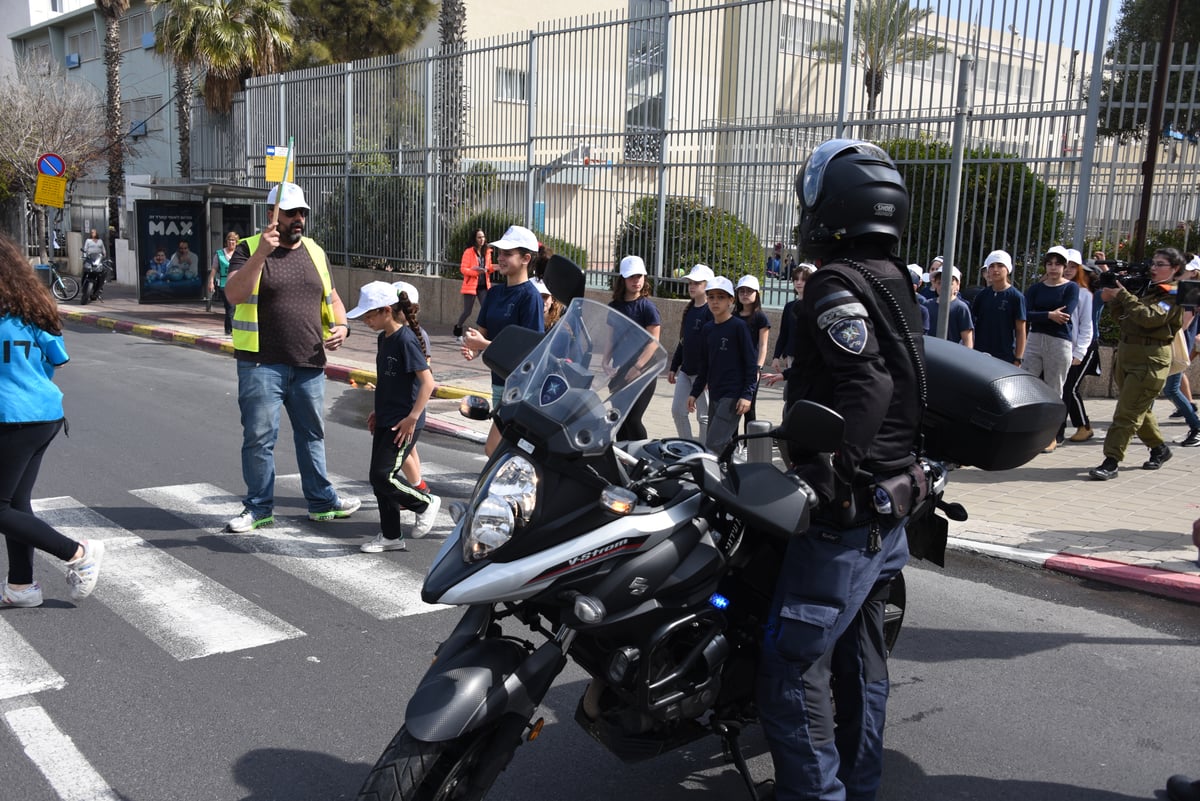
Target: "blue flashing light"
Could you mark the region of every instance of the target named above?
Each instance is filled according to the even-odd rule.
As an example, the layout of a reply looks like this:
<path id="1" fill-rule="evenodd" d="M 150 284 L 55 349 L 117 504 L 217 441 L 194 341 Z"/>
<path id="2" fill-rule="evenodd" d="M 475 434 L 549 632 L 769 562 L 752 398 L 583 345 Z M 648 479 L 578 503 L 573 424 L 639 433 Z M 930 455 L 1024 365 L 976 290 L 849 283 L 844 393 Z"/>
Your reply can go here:
<path id="1" fill-rule="evenodd" d="M 718 593 L 714 593 L 709 599 L 709 603 L 715 608 L 721 610 L 727 609 L 730 603 L 728 598 Z"/>

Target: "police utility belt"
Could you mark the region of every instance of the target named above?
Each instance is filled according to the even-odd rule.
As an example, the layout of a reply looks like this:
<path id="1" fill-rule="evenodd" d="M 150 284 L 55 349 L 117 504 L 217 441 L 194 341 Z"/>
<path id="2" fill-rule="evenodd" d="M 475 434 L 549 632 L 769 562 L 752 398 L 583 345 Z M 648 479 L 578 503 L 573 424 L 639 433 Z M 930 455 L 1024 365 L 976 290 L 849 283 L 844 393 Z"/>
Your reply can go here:
<path id="1" fill-rule="evenodd" d="M 901 520 L 911 515 L 929 496 L 929 478 L 919 459 L 901 472 L 885 477 L 864 475 L 865 481 L 857 482 L 849 488 L 841 487 L 834 501 L 821 509 L 814 516 L 818 521 L 844 528 L 863 525 L 876 520 Z"/>

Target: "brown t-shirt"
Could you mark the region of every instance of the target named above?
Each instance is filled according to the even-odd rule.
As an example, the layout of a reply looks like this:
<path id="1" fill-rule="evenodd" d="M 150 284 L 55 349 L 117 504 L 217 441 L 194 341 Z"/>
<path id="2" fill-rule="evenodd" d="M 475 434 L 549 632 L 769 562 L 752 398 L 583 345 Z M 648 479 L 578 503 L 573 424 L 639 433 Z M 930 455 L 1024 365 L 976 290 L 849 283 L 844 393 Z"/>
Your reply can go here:
<path id="1" fill-rule="evenodd" d="M 282 364 L 290 366 L 323 368 L 326 364 L 321 317 L 321 307 L 324 291 L 320 277 L 306 246 L 293 249 L 280 247 L 268 256 L 259 284 L 258 297 L 259 352 L 236 350 L 235 355 L 239 359 L 266 364 Z M 230 262 L 230 272 L 243 266 L 250 255 L 246 244 L 239 244 Z"/>

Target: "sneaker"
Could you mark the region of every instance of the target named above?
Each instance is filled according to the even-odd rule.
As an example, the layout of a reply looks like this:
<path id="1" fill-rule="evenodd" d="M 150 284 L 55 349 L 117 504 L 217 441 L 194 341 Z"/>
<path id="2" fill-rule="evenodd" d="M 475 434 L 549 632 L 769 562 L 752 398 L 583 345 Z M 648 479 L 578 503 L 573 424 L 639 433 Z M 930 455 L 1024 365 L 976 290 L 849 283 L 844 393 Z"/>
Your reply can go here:
<path id="1" fill-rule="evenodd" d="M 1157 470 L 1167 461 L 1173 456 L 1168 446 L 1165 443 L 1161 445 L 1150 449 L 1150 457 L 1141 467 L 1145 470 Z"/>
<path id="2" fill-rule="evenodd" d="M 1200 446 L 1200 429 L 1194 428 L 1190 428 L 1186 437 L 1181 441 L 1178 444 L 1183 447 L 1193 447 Z"/>
<path id="3" fill-rule="evenodd" d="M 1085 426 L 1080 426 L 1068 439 L 1069 442 L 1084 442 L 1094 437 L 1094 433 L 1091 427 Z"/>
<path id="4" fill-rule="evenodd" d="M 43 602 L 43 594 L 39 584 L 35 582 L 27 588 L 22 590 L 12 590 L 7 583 L 0 584 L 0 608 L 31 608 L 41 606 Z"/>
<path id="5" fill-rule="evenodd" d="M 456 325 L 453 328 L 453 336 L 457 338 L 461 344 L 461 339 L 464 333 L 462 326 Z"/>
<path id="6" fill-rule="evenodd" d="M 228 522 L 226 526 L 226 531 L 233 533 L 244 533 L 263 526 L 267 526 L 272 524 L 274 519 L 273 515 L 269 514 L 258 518 L 255 518 L 250 510 L 244 509 L 242 513 Z"/>
<path id="7" fill-rule="evenodd" d="M 463 336 L 457 336 L 455 339 L 457 345 L 461 347 L 465 345 L 465 340 Z"/>
<path id="8" fill-rule="evenodd" d="M 308 512 L 308 518 L 313 521 L 325 521 L 346 518 L 350 516 L 361 507 L 361 500 L 357 498 L 347 497 L 343 498 L 339 497 L 335 504 L 331 509 L 320 512 Z"/>
<path id="9" fill-rule="evenodd" d="M 1089 475 L 1096 480 L 1106 481 L 1117 477 L 1119 468 L 1117 460 L 1107 456 L 1099 466 L 1089 471 Z"/>
<path id="10" fill-rule="evenodd" d="M 385 538 L 382 531 L 371 540 L 361 545 L 359 550 L 365 553 L 377 553 L 387 551 L 407 551 L 406 543 L 401 539 L 391 539 Z"/>
<path id="11" fill-rule="evenodd" d="M 71 598 L 77 600 L 85 598 L 91 594 L 96 585 L 100 570 L 100 565 L 104 555 L 104 543 L 99 540 L 85 540 L 81 543 L 84 552 L 82 556 L 68 563 L 67 580 L 71 588 L 70 592 Z"/>
<path id="12" fill-rule="evenodd" d="M 438 513 L 441 507 L 441 497 L 431 494 L 429 503 L 425 511 L 416 515 L 416 522 L 411 534 L 412 538 L 417 539 L 423 538 L 430 533 L 435 522 Z"/>

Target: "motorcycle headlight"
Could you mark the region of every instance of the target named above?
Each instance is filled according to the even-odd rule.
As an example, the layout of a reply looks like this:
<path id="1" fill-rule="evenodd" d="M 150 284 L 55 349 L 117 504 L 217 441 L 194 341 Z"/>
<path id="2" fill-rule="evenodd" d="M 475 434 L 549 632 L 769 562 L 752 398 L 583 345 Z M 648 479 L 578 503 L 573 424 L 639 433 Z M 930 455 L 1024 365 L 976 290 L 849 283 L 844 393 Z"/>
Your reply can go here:
<path id="1" fill-rule="evenodd" d="M 463 540 L 463 556 L 465 561 L 474 562 L 485 558 L 508 542 L 519 529 L 529 523 L 537 501 L 538 475 L 535 466 L 522 456 L 514 455 L 495 467 L 477 497 L 481 497 L 471 513 Z"/>

